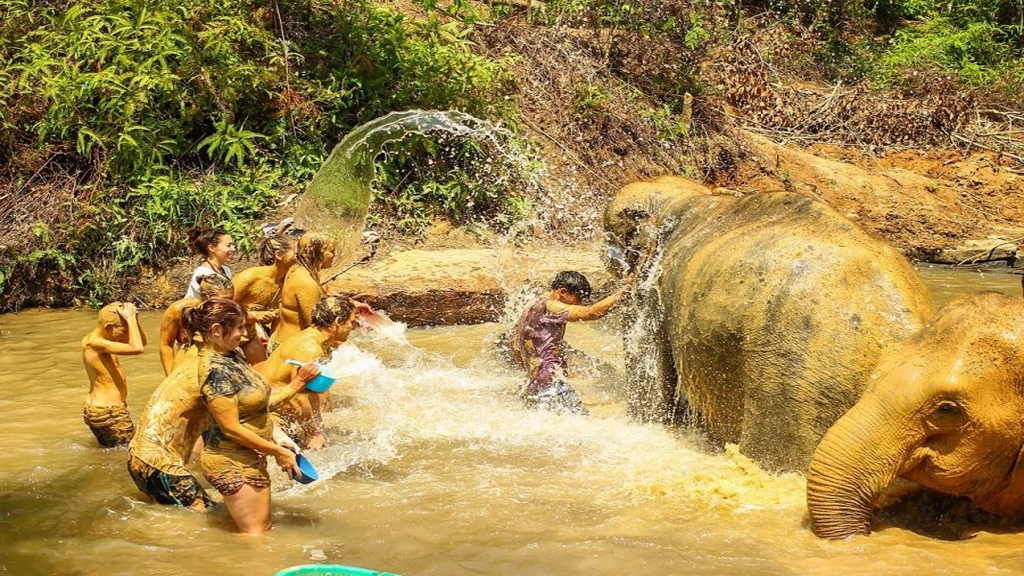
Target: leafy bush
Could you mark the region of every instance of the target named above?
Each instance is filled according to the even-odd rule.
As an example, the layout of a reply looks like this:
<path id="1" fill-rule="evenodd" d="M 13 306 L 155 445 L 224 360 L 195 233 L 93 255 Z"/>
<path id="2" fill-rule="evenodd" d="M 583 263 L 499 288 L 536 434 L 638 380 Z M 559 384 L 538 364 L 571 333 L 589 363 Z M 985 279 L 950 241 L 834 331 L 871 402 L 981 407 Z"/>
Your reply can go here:
<path id="1" fill-rule="evenodd" d="M 44 0 L 9 0 L 0 31 L 0 158 L 8 167 L 0 185 L 15 191 L 47 186 L 46 174 L 70 174 L 94 191 L 87 202 L 77 202 L 73 216 L 53 217 L 46 221 L 47 241 L 38 236 L 20 252 L 7 247 L 0 262 L 0 294 L 11 291 L 12 276 L 34 278 L 33 268 L 51 268 L 52 290 L 68 290 L 96 302 L 116 295 L 140 265 L 160 265 L 184 252 L 184 234 L 194 225 L 226 225 L 245 247 L 251 240 L 255 220 L 274 206 L 278 189 L 303 186 L 313 175 L 330 147 L 355 125 L 398 108 L 458 108 L 480 116 L 510 118 L 514 111 L 502 96 L 511 86 L 502 64 L 472 54 L 471 27 L 405 16 L 369 1 L 284 0 L 268 3 L 231 0 L 75 0 L 57 3 Z"/>
<path id="2" fill-rule="evenodd" d="M 1015 51 L 1000 26 L 986 21 L 973 21 L 958 26 L 952 18 L 937 15 L 918 26 L 907 27 L 897 31 L 892 48 L 881 56 L 881 66 L 876 70 L 875 79 L 887 84 L 897 78 L 902 70 L 934 67 L 956 73 L 968 85 L 978 86 L 995 81 L 1010 63 L 1019 70 L 1021 54 Z"/>
<path id="3" fill-rule="evenodd" d="M 904 70 L 936 69 L 940 72 L 951 72 L 957 75 L 968 85 L 979 86 L 997 81 L 1000 77 L 1016 73 L 1020 77 L 1024 54 L 1018 34 L 1013 27 L 1001 26 L 986 19 L 973 20 L 968 17 L 957 17 L 935 14 L 919 26 L 904 27 L 896 32 L 892 47 L 882 55 L 881 66 L 873 76 L 881 83 L 891 83 L 899 79 Z"/>

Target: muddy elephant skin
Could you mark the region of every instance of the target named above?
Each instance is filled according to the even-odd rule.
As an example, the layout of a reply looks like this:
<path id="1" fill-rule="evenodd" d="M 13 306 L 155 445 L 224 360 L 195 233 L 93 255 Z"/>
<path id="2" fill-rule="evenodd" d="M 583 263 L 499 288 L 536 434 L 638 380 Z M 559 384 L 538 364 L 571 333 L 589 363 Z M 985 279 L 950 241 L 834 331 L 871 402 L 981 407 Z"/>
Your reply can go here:
<path id="1" fill-rule="evenodd" d="M 995 293 L 978 293 L 959 298 L 943 307 L 925 329 L 885 355 L 861 399 L 830 429 L 818 447 L 808 473 L 807 501 L 814 531 L 818 536 L 835 539 L 870 532 L 871 507 L 881 491 L 899 476 L 939 492 L 968 497 L 983 510 L 1003 516 L 1024 515 L 1024 465 L 1021 461 L 1024 433 L 1024 300 Z"/>
<path id="2" fill-rule="evenodd" d="M 715 194 L 698 183 L 682 178 L 668 177 L 627 185 L 615 197 L 605 213 L 605 227 L 611 242 L 632 260 L 652 228 L 661 238 L 660 268 L 652 291 L 641 294 L 641 305 L 656 317 L 654 333 L 644 336 L 650 350 L 627 358 L 632 376 L 643 371 L 653 383 L 631 385 L 630 411 L 645 421 L 685 421 L 703 429 L 715 444 L 733 443 L 768 470 L 805 470 L 822 435 L 859 399 L 884 350 L 909 337 L 927 322 L 933 308 L 926 288 L 903 256 L 824 204 L 802 195 L 779 193 L 749 195 Z"/>

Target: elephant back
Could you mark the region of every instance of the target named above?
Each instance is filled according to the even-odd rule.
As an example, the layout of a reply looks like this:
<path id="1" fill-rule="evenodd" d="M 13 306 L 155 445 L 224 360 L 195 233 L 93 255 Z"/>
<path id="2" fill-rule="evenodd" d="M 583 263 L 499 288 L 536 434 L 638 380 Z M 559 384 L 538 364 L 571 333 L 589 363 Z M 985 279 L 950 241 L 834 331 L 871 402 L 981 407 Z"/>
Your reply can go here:
<path id="1" fill-rule="evenodd" d="M 668 217 L 675 221 L 665 244 L 659 283 L 678 384 L 677 394 L 716 441 L 739 443 L 741 451 L 771 470 L 804 470 L 823 434 L 860 396 L 883 350 L 913 334 L 927 321 L 933 308 L 926 288 L 903 256 L 820 201 L 796 194 L 774 193 L 745 196 L 696 196 L 676 203 Z"/>

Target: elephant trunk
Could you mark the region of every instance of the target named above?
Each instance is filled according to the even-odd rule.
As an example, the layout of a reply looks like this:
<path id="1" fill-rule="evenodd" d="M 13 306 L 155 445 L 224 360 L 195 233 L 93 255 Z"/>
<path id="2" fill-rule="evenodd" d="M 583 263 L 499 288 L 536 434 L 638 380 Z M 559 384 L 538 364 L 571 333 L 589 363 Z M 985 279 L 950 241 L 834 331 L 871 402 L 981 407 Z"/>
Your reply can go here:
<path id="1" fill-rule="evenodd" d="M 820 538 L 839 539 L 854 535 L 869 534 L 872 507 L 878 496 L 896 477 L 906 461 L 914 440 L 901 434 L 898 414 L 878 409 L 879 403 L 862 400 L 836 422 L 823 438 L 815 453 L 807 474 L 807 502 L 814 533 Z"/>

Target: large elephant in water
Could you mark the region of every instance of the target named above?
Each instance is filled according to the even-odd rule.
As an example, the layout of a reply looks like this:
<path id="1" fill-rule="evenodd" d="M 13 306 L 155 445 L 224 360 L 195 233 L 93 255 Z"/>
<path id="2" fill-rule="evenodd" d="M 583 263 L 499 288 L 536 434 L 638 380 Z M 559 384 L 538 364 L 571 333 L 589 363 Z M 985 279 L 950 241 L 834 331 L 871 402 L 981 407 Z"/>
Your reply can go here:
<path id="1" fill-rule="evenodd" d="M 962 297 L 944 306 L 925 329 L 885 355 L 860 401 L 830 428 L 818 447 L 808 471 L 807 499 L 814 532 L 821 537 L 836 538 L 869 533 L 871 508 L 880 492 L 899 476 L 940 492 L 968 497 L 982 509 L 1000 515 L 1024 514 L 1024 366 L 1024 300 L 993 293 L 981 293 Z"/>
<path id="2" fill-rule="evenodd" d="M 805 470 L 822 436 L 860 397 L 884 350 L 908 338 L 924 326 L 933 311 L 928 291 L 903 256 L 821 202 L 800 195 L 779 193 L 749 195 L 715 194 L 694 181 L 667 176 L 656 180 L 627 185 L 612 199 L 604 218 L 610 242 L 634 261 L 650 230 L 661 236 L 660 273 L 643 299 L 652 331 L 640 338 L 641 348 L 629 354 L 631 411 L 642 419 L 654 421 L 686 420 L 702 428 L 715 443 L 737 443 L 741 451 L 769 470 Z"/>

